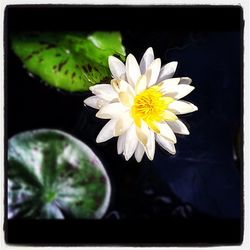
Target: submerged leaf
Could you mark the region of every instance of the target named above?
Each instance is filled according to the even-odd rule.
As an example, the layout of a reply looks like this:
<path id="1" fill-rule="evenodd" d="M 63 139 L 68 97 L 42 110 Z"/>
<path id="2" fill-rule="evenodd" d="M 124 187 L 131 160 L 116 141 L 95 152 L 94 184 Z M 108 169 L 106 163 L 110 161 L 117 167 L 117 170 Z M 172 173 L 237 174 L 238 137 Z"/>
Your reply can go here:
<path id="1" fill-rule="evenodd" d="M 120 32 L 95 32 L 90 35 L 79 33 L 34 33 L 23 33 L 12 35 L 12 48 L 17 55 L 22 61 L 27 70 L 38 76 L 52 86 L 68 91 L 72 92 L 88 90 L 89 87 L 95 84 L 107 81 L 110 77 L 110 72 L 108 66 L 108 56 L 116 54 L 124 61 L 125 50 L 122 44 Z"/>
<path id="2" fill-rule="evenodd" d="M 93 152 L 83 143 L 68 134 L 55 130 L 44 130 L 46 129 L 26 132 L 16 135 L 9 140 L 8 149 L 8 218 L 21 218 L 52 219 L 75 218 L 100 218 L 106 211 L 110 197 L 110 185 L 108 177 L 104 168 L 99 160 Z"/>

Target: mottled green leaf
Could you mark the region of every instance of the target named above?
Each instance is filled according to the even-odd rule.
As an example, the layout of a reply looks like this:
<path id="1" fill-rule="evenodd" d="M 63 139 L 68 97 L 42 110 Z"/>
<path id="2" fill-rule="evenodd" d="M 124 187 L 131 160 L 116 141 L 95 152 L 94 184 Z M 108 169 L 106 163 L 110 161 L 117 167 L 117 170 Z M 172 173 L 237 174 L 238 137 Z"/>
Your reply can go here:
<path id="1" fill-rule="evenodd" d="M 83 91 L 88 90 L 90 86 L 99 83 L 107 82 L 111 76 L 108 66 L 108 56 L 113 55 L 119 56 L 122 61 L 125 57 L 125 50 L 122 45 L 121 34 L 118 32 L 95 32 L 91 34 L 79 33 L 67 33 L 63 32 L 55 33 L 44 33 L 34 32 L 32 33 L 21 33 L 12 35 L 12 47 L 14 51 L 22 61 L 27 70 L 36 75 L 50 85 L 70 92 Z"/>
<path id="2" fill-rule="evenodd" d="M 80 141 L 68 134 L 55 130 L 47 130 L 36 130 L 22 133 L 15 136 L 10 139 L 8 145 L 8 218 L 62 219 L 65 218 L 99 218 L 106 212 L 110 197 L 110 183 L 108 177 L 104 168 L 100 161 L 90 148 Z"/>

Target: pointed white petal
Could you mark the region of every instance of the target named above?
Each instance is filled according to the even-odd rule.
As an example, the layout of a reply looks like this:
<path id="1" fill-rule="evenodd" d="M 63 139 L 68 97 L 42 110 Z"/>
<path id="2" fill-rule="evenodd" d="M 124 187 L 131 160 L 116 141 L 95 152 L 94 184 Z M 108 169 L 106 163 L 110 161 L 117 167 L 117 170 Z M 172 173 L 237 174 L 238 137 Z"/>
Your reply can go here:
<path id="1" fill-rule="evenodd" d="M 196 111 L 197 110 L 199 109 L 194 105 L 192 103 L 185 101 L 175 101 L 171 103 L 170 103 L 168 107 L 168 109 L 176 114 L 184 114 Z"/>
<path id="2" fill-rule="evenodd" d="M 141 162 L 142 159 L 145 152 L 143 145 L 142 145 L 139 141 L 136 149 L 135 152 L 135 158 L 137 162 Z"/>
<path id="3" fill-rule="evenodd" d="M 92 92 L 94 94 L 104 91 L 109 91 L 111 86 L 110 84 L 97 84 L 93 86 L 89 86 L 91 87 L 89 88 Z"/>
<path id="4" fill-rule="evenodd" d="M 92 86 L 89 88 L 92 92 L 94 94 L 98 97 L 103 99 L 107 101 L 110 101 L 114 99 L 118 98 L 118 95 L 116 91 L 115 92 L 111 85 L 112 84 L 98 84 L 94 86 Z"/>
<path id="5" fill-rule="evenodd" d="M 118 119 L 115 126 L 114 132 L 114 136 L 119 136 L 127 131 L 131 125 L 133 121 L 129 113 L 130 112 L 125 112 L 127 113 L 123 113 Z"/>
<path id="6" fill-rule="evenodd" d="M 137 137 L 142 144 L 142 145 L 146 146 L 146 145 L 148 141 L 149 135 L 149 131 L 150 131 L 147 124 L 143 121 L 141 121 L 141 127 L 136 127 L 136 133 Z"/>
<path id="7" fill-rule="evenodd" d="M 117 144 L 117 150 L 118 154 L 122 154 L 124 150 L 125 143 L 126 137 L 126 133 L 123 134 L 118 137 Z"/>
<path id="8" fill-rule="evenodd" d="M 98 96 L 93 96 L 86 98 L 84 101 L 85 104 L 91 107 L 96 109 L 100 109 L 100 108 L 108 103 L 108 102 L 102 99 L 97 97 Z"/>
<path id="9" fill-rule="evenodd" d="M 168 124 L 174 132 L 175 133 L 186 135 L 189 135 L 190 134 L 189 131 L 186 126 L 182 121 L 178 119 L 179 120 L 173 121 L 167 121 Z"/>
<path id="10" fill-rule="evenodd" d="M 181 77 L 180 82 L 180 84 L 191 84 L 192 83 L 192 79 L 188 77 Z"/>
<path id="11" fill-rule="evenodd" d="M 147 79 L 145 75 L 142 75 L 139 79 L 136 84 L 135 91 L 136 89 L 136 94 L 139 94 L 144 91 L 147 87 Z"/>
<path id="12" fill-rule="evenodd" d="M 189 94 L 191 92 L 195 89 L 195 87 L 185 84 L 180 84 L 176 86 L 176 87 L 169 91 L 163 93 L 167 96 L 172 97 L 177 100 L 182 98 Z"/>
<path id="13" fill-rule="evenodd" d="M 162 67 L 159 74 L 158 81 L 156 82 L 160 82 L 166 79 L 167 79 L 171 78 L 174 74 L 176 70 L 178 63 L 179 62 L 174 61 L 172 62 L 171 62 Z"/>
<path id="14" fill-rule="evenodd" d="M 96 117 L 103 119 L 109 119 L 113 118 L 118 117 L 125 112 L 128 111 L 128 108 L 123 105 L 119 102 L 115 102 L 117 103 L 111 103 L 104 106 L 96 113 Z"/>
<path id="15" fill-rule="evenodd" d="M 152 47 L 149 47 L 145 52 L 140 62 L 140 69 L 142 74 L 144 74 L 151 63 L 153 62 L 154 58 L 154 53 Z"/>
<path id="16" fill-rule="evenodd" d="M 161 66 L 161 61 L 158 57 L 157 59 L 155 59 L 147 69 L 145 73 L 145 74 L 147 78 L 148 84 L 147 86 L 149 87 L 158 82 L 157 80 L 158 78 Z"/>
<path id="17" fill-rule="evenodd" d="M 155 135 L 153 131 L 151 129 L 149 132 L 149 138 L 146 146 L 145 149 L 147 157 L 151 160 L 153 160 L 155 152 Z"/>
<path id="18" fill-rule="evenodd" d="M 117 58 L 113 56 L 109 56 L 108 61 L 110 70 L 114 78 L 119 79 L 124 79 L 125 75 L 126 68 L 125 67 L 124 63 Z"/>
<path id="19" fill-rule="evenodd" d="M 111 119 L 110 121 L 106 123 L 106 124 L 99 133 L 96 139 L 96 142 L 99 143 L 104 142 L 112 138 L 113 136 L 114 138 L 114 131 L 117 120 L 115 119 Z"/>
<path id="20" fill-rule="evenodd" d="M 160 131 L 160 133 L 159 134 L 169 140 L 173 143 L 176 143 L 176 137 L 174 133 L 170 127 L 167 123 L 155 123 L 155 124 L 158 128 Z"/>
<path id="21" fill-rule="evenodd" d="M 134 87 L 137 81 L 141 75 L 140 69 L 138 64 L 135 58 L 132 54 L 130 54 L 127 56 L 126 63 L 126 76 L 129 83 Z"/>
<path id="22" fill-rule="evenodd" d="M 124 155 L 126 160 L 129 160 L 134 153 L 138 144 L 138 140 L 136 135 L 135 126 L 136 125 L 132 125 L 128 130 L 126 133 L 126 138 L 124 151 Z"/>
<path id="23" fill-rule="evenodd" d="M 174 144 L 169 141 L 163 137 L 159 135 L 156 135 L 156 140 L 159 145 L 171 154 L 173 154 L 173 156 L 176 152 L 176 150 Z"/>
<path id="24" fill-rule="evenodd" d="M 159 85 L 161 88 L 162 93 L 165 94 L 171 92 L 173 92 L 178 85 L 180 81 L 180 78 L 173 78 L 169 79 L 162 81 Z"/>

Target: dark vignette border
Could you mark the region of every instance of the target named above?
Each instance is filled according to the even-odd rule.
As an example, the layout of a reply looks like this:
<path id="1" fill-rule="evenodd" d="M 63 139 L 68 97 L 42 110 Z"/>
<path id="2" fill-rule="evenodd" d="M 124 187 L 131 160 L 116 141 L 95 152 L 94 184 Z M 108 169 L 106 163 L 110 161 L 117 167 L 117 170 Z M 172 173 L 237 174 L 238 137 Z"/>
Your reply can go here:
<path id="1" fill-rule="evenodd" d="M 241 141 L 241 145 L 243 145 L 243 30 L 244 25 L 242 8 L 238 6 L 212 6 L 208 5 L 198 6 L 121 6 L 117 5 L 111 6 L 75 5 L 10 5 L 5 8 L 4 27 L 4 35 L 5 83 L 4 87 L 5 103 L 4 141 L 5 151 L 4 157 L 5 167 L 5 192 L 7 188 L 6 167 L 7 161 L 7 155 L 6 151 L 8 139 L 6 135 L 8 121 L 6 115 L 8 111 L 6 96 L 8 91 L 7 60 L 8 56 L 7 52 L 8 36 L 10 31 L 21 30 L 31 30 L 35 29 L 42 30 L 92 30 L 97 28 L 101 30 L 115 29 L 122 30 L 127 28 L 145 31 L 152 28 L 156 30 L 164 28 L 171 30 L 228 31 L 241 31 L 241 37 Z M 241 198 L 242 214 L 240 223 L 236 221 L 217 222 L 213 221 L 194 221 L 191 226 L 188 222 L 178 221 L 170 221 L 163 227 L 162 221 L 152 220 L 148 221 L 132 220 L 110 221 L 106 220 L 98 221 L 84 221 L 85 228 L 82 228 L 82 221 L 40 221 L 30 220 L 8 221 L 6 206 L 5 207 L 5 221 L 4 226 L 6 242 L 11 244 L 38 245 L 92 245 L 96 246 L 107 245 L 152 246 L 207 246 L 241 244 L 243 237 L 243 174 L 243 146 L 241 150 L 241 181 L 242 185 Z M 4 201 L 6 205 L 7 198 L 5 193 Z M 200 230 L 206 225 L 207 230 Z M 80 14 L 85 11 L 85 16 Z M 236 234 L 240 231 L 240 235 Z"/>

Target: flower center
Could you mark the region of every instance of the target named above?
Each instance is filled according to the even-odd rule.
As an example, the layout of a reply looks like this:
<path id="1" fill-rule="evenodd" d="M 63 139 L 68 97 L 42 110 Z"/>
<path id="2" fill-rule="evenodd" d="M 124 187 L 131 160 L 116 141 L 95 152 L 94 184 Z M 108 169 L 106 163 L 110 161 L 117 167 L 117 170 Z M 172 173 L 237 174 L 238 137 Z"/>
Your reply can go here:
<path id="1" fill-rule="evenodd" d="M 152 87 L 147 89 L 135 97 L 133 107 L 132 105 L 131 113 L 136 125 L 140 127 L 141 125 L 141 119 L 147 123 L 149 127 L 153 129 L 155 121 L 156 122 L 161 122 L 165 120 L 166 120 L 166 111 L 170 103 L 174 101 L 174 99 L 170 97 L 165 97 L 161 91 L 159 86 L 154 86 Z"/>

